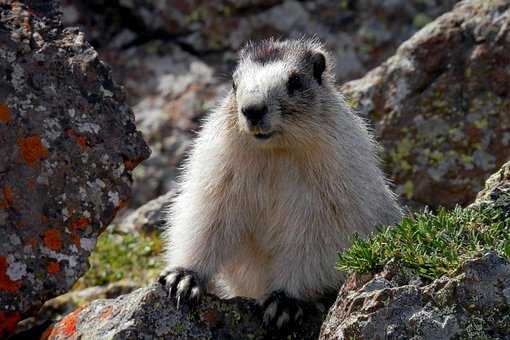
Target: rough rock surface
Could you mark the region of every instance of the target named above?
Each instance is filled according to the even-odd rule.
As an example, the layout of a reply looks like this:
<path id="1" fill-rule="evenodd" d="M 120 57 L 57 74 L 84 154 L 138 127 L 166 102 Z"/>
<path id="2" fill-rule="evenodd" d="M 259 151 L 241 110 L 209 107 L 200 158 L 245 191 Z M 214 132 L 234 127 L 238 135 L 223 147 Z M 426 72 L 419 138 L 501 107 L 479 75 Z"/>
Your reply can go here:
<path id="1" fill-rule="evenodd" d="M 510 61 L 510 2 L 503 0 L 475 0 L 459 3 L 454 10 L 442 16 L 424 28 L 403 44 L 394 56 L 361 79 L 347 83 L 342 89 L 351 97 L 352 104 L 365 116 L 376 122 L 377 136 L 385 148 L 384 158 L 387 162 L 387 170 L 396 184 L 397 192 L 418 205 L 447 206 L 470 203 L 481 188 L 484 179 L 508 159 L 510 144 Z"/>
<path id="2" fill-rule="evenodd" d="M 492 204 L 501 207 L 510 213 L 510 161 L 503 165 L 499 171 L 491 176 L 489 178 L 486 182 L 483 190 L 479 192 L 475 201 L 471 206 L 476 206 L 482 204 Z"/>
<path id="3" fill-rule="evenodd" d="M 391 282 L 391 277 L 377 276 L 365 284 L 352 279 L 343 286 L 336 302 L 330 310 L 321 330 L 320 339 L 432 339 L 436 340 L 449 339 L 480 339 L 485 338 L 510 339 L 510 263 L 494 253 L 488 253 L 478 258 L 466 261 L 452 277 L 443 277 L 426 286 L 408 285 L 398 286 Z"/>
<path id="4" fill-rule="evenodd" d="M 136 96 L 142 99 L 135 103 L 133 108 L 136 113 L 137 124 L 151 146 L 153 153 L 150 158 L 134 171 L 134 181 L 135 181 L 133 206 L 138 206 L 170 190 L 177 174 L 177 168 L 184 157 L 195 131 L 199 128 L 199 121 L 213 106 L 217 98 L 227 89 L 218 78 L 214 77 L 214 70 L 201 60 L 188 54 L 177 47 L 153 42 L 152 46 L 155 51 L 149 53 L 143 48 L 134 48 L 126 52 L 120 57 L 129 62 L 130 68 L 125 73 L 133 75 L 124 83 L 128 89 L 132 88 L 131 93 L 137 92 Z M 136 75 L 130 72 L 136 67 Z"/>
<path id="5" fill-rule="evenodd" d="M 427 285 L 407 275 L 397 263 L 389 262 L 381 273 L 374 275 L 350 275 L 341 289 L 336 301 L 329 311 L 321 330 L 320 339 L 428 339 L 432 340 L 453 339 L 494 339 L 510 339 L 510 263 L 499 255 L 490 252 L 477 258 L 468 260 L 450 277 L 444 276 Z M 480 192 L 477 199 L 472 205 L 486 204 L 499 207 L 510 214 L 509 161 L 501 169 L 486 181 L 486 189 Z"/>
<path id="6" fill-rule="evenodd" d="M 45 333 L 48 339 L 66 339 L 70 337 L 92 339 L 219 339 L 267 339 L 278 338 L 278 334 L 268 334 L 262 326 L 262 311 L 259 305 L 252 300 L 238 298 L 223 300 L 213 296 L 206 296 L 197 308 L 191 310 L 186 306 L 176 309 L 173 302 L 169 299 L 167 293 L 159 284 L 156 283 L 113 300 L 98 300 L 82 306 L 62 319 Z M 316 339 L 324 315 L 313 310 L 314 306 L 309 306 L 309 316 L 287 339 Z"/>
<path id="7" fill-rule="evenodd" d="M 76 29 L 64 29 L 59 23 L 56 1 L 25 1 L 5 1 L 0 4 L 0 277 L 0 337 L 12 331 L 19 320 L 37 310 L 43 302 L 54 296 L 65 293 L 87 268 L 87 258 L 101 230 L 106 227 L 130 196 L 131 170 L 141 161 L 149 156 L 149 149 L 135 127 L 133 113 L 125 103 L 123 93 L 112 80 L 110 69 L 98 58 L 98 54 L 84 39 L 83 34 Z"/>
<path id="8" fill-rule="evenodd" d="M 124 280 L 115 282 L 105 286 L 95 286 L 76 291 L 72 291 L 47 301 L 46 301 L 37 314 L 32 317 L 23 320 L 19 323 L 13 336 L 8 339 L 17 340 L 23 340 L 40 338 L 42 333 L 49 327 L 54 320 L 59 319 L 68 314 L 83 304 L 99 299 L 112 299 L 122 295 L 127 294 L 141 287 L 140 285 L 134 282 Z"/>
<path id="9" fill-rule="evenodd" d="M 165 223 L 165 215 L 164 213 L 170 201 L 176 194 L 176 190 L 170 190 L 168 193 L 150 201 L 134 211 L 130 213 L 125 217 L 117 220 L 115 229 L 126 233 L 151 232 L 156 230 L 163 231 L 163 227 Z"/>
<path id="10" fill-rule="evenodd" d="M 244 0 L 240 1 L 228 0 L 211 1 L 203 0 L 180 0 L 158 1 L 136 0 L 132 1 L 70 0 L 64 8 L 68 23 L 83 25 L 98 46 L 112 45 L 112 41 L 118 46 L 131 46 L 157 39 L 179 45 L 195 56 L 221 58 L 217 62 L 224 64 L 234 62 L 235 52 L 248 40 L 271 36 L 296 37 L 303 35 L 318 35 L 330 45 L 341 67 L 337 70 L 339 80 L 353 79 L 360 76 L 389 57 L 400 43 L 434 18 L 450 9 L 457 0 L 394 0 L 390 1 L 370 0 L 344 1 Z"/>
<path id="11" fill-rule="evenodd" d="M 337 78 L 341 82 L 359 77 L 391 56 L 399 45 L 427 23 L 450 9 L 457 0 L 422 0 L 292 1 L 270 0 L 240 1 L 225 0 L 145 1 L 64 0 L 64 19 L 67 25 L 79 25 L 98 49 L 101 56 L 113 67 L 114 75 L 126 88 L 128 103 L 133 106 L 138 125 L 153 150 L 152 157 L 134 171 L 134 196 L 131 207 L 137 207 L 167 192 L 177 172 L 176 167 L 181 161 L 201 118 L 213 105 L 217 97 L 230 85 L 229 76 L 239 48 L 246 40 L 271 36 L 294 37 L 304 34 L 317 36 L 324 40 L 336 55 L 337 67 Z"/>

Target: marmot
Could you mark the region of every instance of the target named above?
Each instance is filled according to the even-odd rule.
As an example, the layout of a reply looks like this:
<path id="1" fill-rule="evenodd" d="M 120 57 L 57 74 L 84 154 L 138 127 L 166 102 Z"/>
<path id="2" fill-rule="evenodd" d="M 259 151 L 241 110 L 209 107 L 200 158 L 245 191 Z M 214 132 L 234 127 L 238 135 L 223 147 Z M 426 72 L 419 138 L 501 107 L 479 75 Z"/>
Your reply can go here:
<path id="1" fill-rule="evenodd" d="M 265 302 L 264 322 L 279 328 L 303 315 L 298 300 L 311 301 L 341 286 L 342 276 L 335 267 L 338 252 L 347 247 L 353 232 L 365 235 L 380 225 L 393 224 L 401 218 L 401 209 L 378 165 L 375 142 L 364 121 L 350 109 L 335 86 L 332 57 L 317 39 L 304 39 L 283 41 L 271 39 L 248 45 L 242 49 L 233 77 L 232 89 L 215 110 L 207 117 L 184 166 L 179 186 L 180 191 L 170 206 L 166 235 L 168 266 L 159 279 L 178 302 L 196 300 L 213 279 L 220 284 L 223 295 L 252 297 Z"/>

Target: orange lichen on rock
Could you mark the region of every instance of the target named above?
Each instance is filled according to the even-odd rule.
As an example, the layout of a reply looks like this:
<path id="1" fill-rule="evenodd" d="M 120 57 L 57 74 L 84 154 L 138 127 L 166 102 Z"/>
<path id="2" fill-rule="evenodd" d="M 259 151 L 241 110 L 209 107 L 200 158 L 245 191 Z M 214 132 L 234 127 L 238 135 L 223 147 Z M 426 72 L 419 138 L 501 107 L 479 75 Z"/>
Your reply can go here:
<path id="1" fill-rule="evenodd" d="M 56 261 L 49 261 L 47 269 L 48 273 L 53 274 L 58 273 L 60 270 L 60 266 L 58 262 Z"/>
<path id="2" fill-rule="evenodd" d="M 71 336 L 76 333 L 76 327 L 78 320 L 79 312 L 80 314 L 81 309 L 78 309 L 71 313 L 67 316 L 62 319 L 60 323 L 62 326 L 62 333 L 66 336 Z"/>
<path id="3" fill-rule="evenodd" d="M 107 306 L 103 311 L 101 311 L 100 319 L 102 320 L 105 320 L 110 318 L 113 312 L 113 306 L 109 305 L 111 306 Z"/>
<path id="4" fill-rule="evenodd" d="M 126 159 L 123 161 L 124 165 L 127 170 L 133 170 L 138 164 L 144 160 L 143 158 L 138 158 L 136 159 Z"/>
<path id="5" fill-rule="evenodd" d="M 217 312 L 211 309 L 209 309 L 200 315 L 202 321 L 203 321 L 210 327 L 214 327 L 214 325 L 216 325 L 218 321 L 218 317 Z"/>
<path id="6" fill-rule="evenodd" d="M 8 277 L 6 273 L 8 265 L 5 256 L 0 256 L 0 291 L 14 292 L 18 291 L 21 286 L 21 282 L 19 281 L 13 281 Z"/>
<path id="7" fill-rule="evenodd" d="M 44 158 L 48 157 L 48 151 L 44 145 L 43 145 L 41 140 L 39 136 L 35 135 L 30 137 L 22 138 L 17 140 L 17 144 L 20 149 L 23 158 L 27 164 L 32 165 Z"/>
<path id="8" fill-rule="evenodd" d="M 0 200 L 0 208 L 7 208 L 12 205 L 13 201 L 13 197 L 12 190 L 9 186 L 5 186 L 2 190 L 3 198 L 4 199 Z"/>
<path id="9" fill-rule="evenodd" d="M 54 327 L 53 326 L 49 326 L 42 334 L 40 338 L 40 340 L 48 340 L 54 329 Z"/>
<path id="10" fill-rule="evenodd" d="M 53 339 L 60 338 L 61 335 L 67 338 L 75 338 L 76 336 L 77 325 L 79 320 L 78 319 L 81 311 L 86 308 L 87 304 L 79 307 L 75 310 L 67 315 L 56 324 L 45 331 L 41 339 Z"/>
<path id="11" fill-rule="evenodd" d="M 88 145 L 88 141 L 87 137 L 79 134 L 75 131 L 73 129 L 69 129 L 65 131 L 69 137 L 74 139 L 79 146 L 81 151 L 83 152 L 87 149 Z"/>
<path id="12" fill-rule="evenodd" d="M 114 207 L 114 214 L 116 215 L 119 211 L 120 210 L 126 207 L 128 202 L 126 201 L 128 200 L 119 200 L 119 201 L 118 205 Z"/>
<path id="13" fill-rule="evenodd" d="M 10 110 L 8 106 L 2 103 L 0 103 L 0 123 L 2 123 L 7 124 L 11 119 L 11 115 Z"/>
<path id="14" fill-rule="evenodd" d="M 131 170 L 133 170 L 136 166 L 135 162 L 134 162 L 130 160 L 124 160 L 123 162 L 126 169 Z"/>
<path id="15" fill-rule="evenodd" d="M 81 243 L 81 241 L 79 235 L 75 233 L 74 233 L 70 235 L 71 240 L 76 247 L 80 247 Z"/>
<path id="16" fill-rule="evenodd" d="M 78 136 L 76 139 L 76 141 L 79 145 L 82 152 L 85 151 L 88 145 L 87 144 L 87 138 L 84 136 Z"/>
<path id="17" fill-rule="evenodd" d="M 57 229 L 51 228 L 53 229 L 49 229 L 44 232 L 44 237 L 43 241 L 46 247 L 52 250 L 57 251 L 61 249 L 62 247 L 62 242 L 60 233 Z"/>
<path id="18" fill-rule="evenodd" d="M 83 217 L 76 220 L 69 225 L 73 230 L 79 229 L 81 230 L 85 230 L 88 225 L 90 224 L 90 220 L 87 218 Z"/>
<path id="19" fill-rule="evenodd" d="M 15 329 L 17 324 L 20 320 L 21 318 L 20 313 L 16 312 L 11 313 L 2 311 L 0 311 L 0 338 L 2 338 L 7 335 L 14 332 Z"/>
<path id="20" fill-rule="evenodd" d="M 36 238 L 33 237 L 29 239 L 27 243 L 33 248 L 35 249 L 37 245 L 37 243 L 38 243 Z"/>
<path id="21" fill-rule="evenodd" d="M 40 214 L 40 220 L 43 225 L 47 225 L 49 223 L 49 219 L 48 216 L 44 215 L 45 214 Z"/>

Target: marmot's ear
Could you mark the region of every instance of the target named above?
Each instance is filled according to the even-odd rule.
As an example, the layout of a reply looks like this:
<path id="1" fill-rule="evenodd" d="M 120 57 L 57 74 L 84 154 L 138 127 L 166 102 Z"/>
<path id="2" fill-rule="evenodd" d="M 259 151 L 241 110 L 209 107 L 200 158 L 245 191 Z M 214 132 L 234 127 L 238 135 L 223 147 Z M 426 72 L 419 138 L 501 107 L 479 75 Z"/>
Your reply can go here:
<path id="1" fill-rule="evenodd" d="M 314 78 L 315 78 L 320 85 L 322 82 L 322 75 L 325 70 L 326 66 L 326 59 L 324 55 L 320 52 L 316 52 L 312 57 L 313 73 Z"/>

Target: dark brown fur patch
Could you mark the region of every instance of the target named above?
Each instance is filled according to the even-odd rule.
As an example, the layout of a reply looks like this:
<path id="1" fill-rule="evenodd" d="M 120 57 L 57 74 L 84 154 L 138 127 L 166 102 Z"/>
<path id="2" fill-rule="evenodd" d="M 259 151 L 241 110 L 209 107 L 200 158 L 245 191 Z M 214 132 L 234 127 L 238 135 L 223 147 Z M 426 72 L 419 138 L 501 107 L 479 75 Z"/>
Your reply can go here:
<path id="1" fill-rule="evenodd" d="M 249 45 L 242 50 L 241 55 L 243 57 L 247 57 L 257 63 L 266 64 L 280 60 L 283 60 L 285 52 L 283 47 L 279 46 L 272 41 L 263 41 L 256 44 Z"/>

